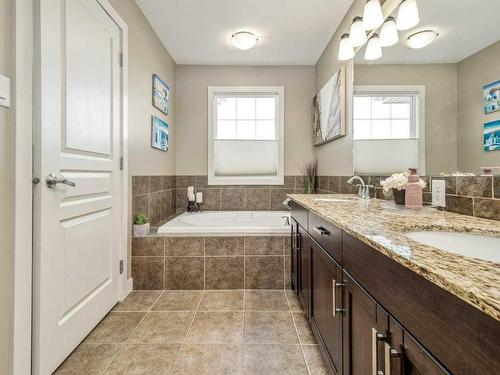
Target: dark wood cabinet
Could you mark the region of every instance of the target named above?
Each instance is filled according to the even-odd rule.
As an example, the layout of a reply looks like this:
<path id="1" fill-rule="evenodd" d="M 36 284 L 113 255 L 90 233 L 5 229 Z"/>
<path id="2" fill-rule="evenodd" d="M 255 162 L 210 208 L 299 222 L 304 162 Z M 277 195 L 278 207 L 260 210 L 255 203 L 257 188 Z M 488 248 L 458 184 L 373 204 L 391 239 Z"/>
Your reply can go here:
<path id="1" fill-rule="evenodd" d="M 298 235 L 298 224 L 292 217 L 291 222 L 291 242 L 290 240 L 291 246 L 291 289 L 296 291 L 300 288 L 298 287 L 299 273 L 300 268 L 299 265 L 299 260 L 298 239 L 297 241 Z"/>
<path id="2" fill-rule="evenodd" d="M 326 350 L 330 364 L 336 374 L 342 374 L 342 313 L 343 313 L 341 293 L 343 284 L 342 279 L 343 279 L 342 268 L 322 249 L 313 239 L 309 239 L 309 243 L 311 258 L 311 315 L 310 319 L 313 330 L 317 331 L 324 349 Z"/>
<path id="3" fill-rule="evenodd" d="M 403 373 L 391 373 L 394 375 L 449 375 L 451 374 L 446 370 L 434 359 L 432 355 L 421 346 L 416 339 L 412 337 L 409 333 L 405 331 L 403 341 L 403 354 L 402 358 L 403 364 Z"/>
<path id="4" fill-rule="evenodd" d="M 298 225 L 297 236 L 298 246 L 298 260 L 300 269 L 298 283 L 298 295 L 306 316 L 309 318 L 310 314 L 310 303 L 311 283 L 310 279 L 311 275 L 310 250 L 309 242 L 309 237 L 305 229 Z"/>

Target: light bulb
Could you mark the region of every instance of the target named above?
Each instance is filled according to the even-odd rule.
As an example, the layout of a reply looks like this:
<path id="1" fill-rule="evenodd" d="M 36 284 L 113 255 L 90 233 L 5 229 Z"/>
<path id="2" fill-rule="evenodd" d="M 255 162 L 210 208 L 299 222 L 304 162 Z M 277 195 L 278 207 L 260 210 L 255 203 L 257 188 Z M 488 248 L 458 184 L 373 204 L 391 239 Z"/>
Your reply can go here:
<path id="1" fill-rule="evenodd" d="M 364 58 L 367 60 L 374 60 L 379 59 L 382 55 L 382 50 L 378 34 L 373 34 L 368 41 L 365 52 Z"/>
<path id="2" fill-rule="evenodd" d="M 353 47 L 359 47 L 365 44 L 367 40 L 366 31 L 363 24 L 363 20 L 362 17 L 355 17 L 352 22 L 352 24 L 350 30 L 350 39 Z"/>
<path id="3" fill-rule="evenodd" d="M 341 38 L 338 54 L 338 59 L 342 61 L 348 60 L 353 58 L 354 56 L 354 51 L 349 35 L 350 34 L 344 33 Z"/>
<path id="4" fill-rule="evenodd" d="M 232 44 L 237 48 L 241 50 L 246 50 L 250 49 L 254 47 L 258 41 L 258 39 L 253 33 L 246 31 L 241 31 L 243 32 L 238 32 L 232 35 Z"/>
<path id="5" fill-rule="evenodd" d="M 363 19 L 363 23 L 365 30 L 373 30 L 379 27 L 383 23 L 384 19 L 382 11 L 379 0 L 368 0 L 364 7 Z"/>
<path id="6" fill-rule="evenodd" d="M 416 26 L 419 22 L 419 15 L 416 0 L 404 0 L 399 7 L 396 24 L 398 30 L 407 30 Z"/>
<path id="7" fill-rule="evenodd" d="M 418 49 L 425 47 L 434 41 L 437 37 L 439 34 L 436 32 L 432 30 L 425 30 L 413 34 L 408 37 L 407 36 L 406 42 L 409 48 Z"/>
<path id="8" fill-rule="evenodd" d="M 391 46 L 397 43 L 399 38 L 398 37 L 398 32 L 396 26 L 395 18 L 391 16 L 387 18 L 387 19 L 382 26 L 380 34 L 380 43 L 382 47 L 386 47 Z"/>

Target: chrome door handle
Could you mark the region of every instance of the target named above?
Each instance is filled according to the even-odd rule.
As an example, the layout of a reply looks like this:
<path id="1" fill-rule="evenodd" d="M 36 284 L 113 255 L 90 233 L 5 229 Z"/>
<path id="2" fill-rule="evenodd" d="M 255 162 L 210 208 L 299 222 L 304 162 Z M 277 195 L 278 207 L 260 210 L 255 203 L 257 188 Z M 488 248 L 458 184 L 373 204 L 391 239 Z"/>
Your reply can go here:
<path id="1" fill-rule="evenodd" d="M 321 226 L 318 227 L 313 227 L 313 229 L 317 234 L 321 236 L 325 235 L 329 235 L 331 233 L 323 227 Z"/>
<path id="2" fill-rule="evenodd" d="M 76 185 L 75 183 L 65 178 L 59 178 L 54 174 L 49 174 L 46 179 L 46 183 L 49 188 L 55 188 L 57 184 L 64 184 L 73 187 L 77 186 Z"/>
<path id="3" fill-rule="evenodd" d="M 342 308 L 338 308 L 336 304 L 336 288 L 345 286 L 345 284 L 340 282 L 336 282 L 336 280 L 334 279 L 332 279 L 332 306 L 333 304 L 332 313 L 333 317 L 335 318 L 337 313 L 342 313 L 346 310 Z"/>

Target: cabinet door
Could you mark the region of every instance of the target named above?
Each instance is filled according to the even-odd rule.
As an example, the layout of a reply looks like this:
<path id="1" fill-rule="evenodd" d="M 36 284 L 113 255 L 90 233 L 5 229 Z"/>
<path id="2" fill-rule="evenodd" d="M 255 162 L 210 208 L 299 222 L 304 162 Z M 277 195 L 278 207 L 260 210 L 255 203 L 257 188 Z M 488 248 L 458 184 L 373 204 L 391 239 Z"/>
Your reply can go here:
<path id="1" fill-rule="evenodd" d="M 321 338 L 322 344 L 328 353 L 331 364 L 334 369 L 336 374 L 342 374 L 342 310 L 341 306 L 342 300 L 341 296 L 342 282 L 343 275 L 342 270 L 337 264 L 312 238 L 310 241 L 311 255 L 311 294 L 311 322 Z"/>
<path id="2" fill-rule="evenodd" d="M 344 299 L 343 306 L 344 310 L 343 329 L 344 334 L 343 361 L 344 375 L 377 375 L 381 366 L 379 354 L 383 344 L 387 337 L 387 323 L 388 319 L 387 314 L 377 307 L 376 303 L 370 296 L 348 273 L 344 271 Z"/>
<path id="3" fill-rule="evenodd" d="M 449 375 L 450 373 L 446 370 L 433 358 L 431 354 L 426 351 L 408 332 L 404 331 L 403 340 L 404 349 L 403 351 L 404 375 Z M 401 375 L 399 374 L 391 374 L 394 375 Z M 391 375 L 390 373 L 385 375 Z"/>
<path id="4" fill-rule="evenodd" d="M 310 298 L 310 278 L 311 274 L 310 265 L 310 245 L 309 237 L 306 231 L 298 224 L 297 235 L 297 240 L 298 244 L 297 247 L 299 256 L 298 257 L 299 268 L 298 289 L 298 294 L 306 315 L 309 319 L 310 314 L 309 310 L 310 310 L 309 304 Z"/>
<path id="5" fill-rule="evenodd" d="M 299 256 L 297 234 L 297 230 L 298 224 L 293 218 L 291 221 L 291 279 L 291 286 L 292 290 L 296 290 L 298 293 L 299 287 L 298 288 L 299 273 Z"/>

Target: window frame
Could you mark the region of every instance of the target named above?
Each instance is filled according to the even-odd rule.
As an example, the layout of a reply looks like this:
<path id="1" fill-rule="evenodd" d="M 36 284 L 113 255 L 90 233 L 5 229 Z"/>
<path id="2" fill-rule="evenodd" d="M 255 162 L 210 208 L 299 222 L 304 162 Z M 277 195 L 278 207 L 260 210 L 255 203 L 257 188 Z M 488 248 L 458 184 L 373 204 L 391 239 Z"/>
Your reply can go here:
<path id="1" fill-rule="evenodd" d="M 207 134 L 208 146 L 208 185 L 284 185 L 284 86 L 208 86 L 208 130 Z M 272 176 L 215 176 L 214 153 L 214 145 L 216 126 L 216 99 L 218 95 L 237 96 L 269 95 L 276 96 L 277 100 L 276 107 L 276 127 L 275 132 L 277 144 L 278 159 L 277 166 L 277 174 Z M 256 138 L 256 142 L 264 141 Z"/>
<path id="2" fill-rule="evenodd" d="M 352 103 L 353 107 L 352 120 L 353 142 L 389 141 L 395 141 L 403 139 L 418 139 L 418 149 L 419 175 L 425 175 L 426 166 L 425 157 L 425 116 L 426 112 L 425 89 L 425 85 L 355 85 L 353 89 Z M 418 96 L 414 103 L 415 108 L 413 108 L 415 119 L 415 137 L 405 138 L 370 139 L 354 139 L 354 96 L 358 95 L 369 96 L 381 95 L 384 94 L 397 96 L 399 94 L 397 93 L 406 94 L 412 93 L 418 95 Z M 353 147 L 353 160 L 354 158 L 354 149 Z"/>

